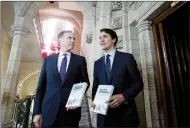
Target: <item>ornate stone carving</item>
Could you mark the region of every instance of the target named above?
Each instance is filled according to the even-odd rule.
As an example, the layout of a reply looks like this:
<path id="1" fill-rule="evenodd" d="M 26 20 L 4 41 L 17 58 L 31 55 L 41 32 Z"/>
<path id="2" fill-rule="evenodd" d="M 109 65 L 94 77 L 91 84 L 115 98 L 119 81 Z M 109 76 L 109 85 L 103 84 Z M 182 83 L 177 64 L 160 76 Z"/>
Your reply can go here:
<path id="1" fill-rule="evenodd" d="M 151 26 L 152 22 L 150 21 L 143 21 L 141 22 L 136 25 L 136 27 L 138 31 L 138 33 L 139 33 L 146 30 L 151 30 L 153 28 Z"/>
<path id="2" fill-rule="evenodd" d="M 92 40 L 92 32 L 91 32 L 87 34 L 86 35 L 86 43 L 91 44 Z"/>
<path id="3" fill-rule="evenodd" d="M 135 2 L 131 1 L 127 1 L 126 3 L 125 1 L 125 11 L 128 12 L 132 6 L 132 4 Z"/>
<path id="4" fill-rule="evenodd" d="M 31 33 L 31 29 L 27 28 L 17 24 L 13 24 L 15 25 L 11 26 L 11 28 L 14 33 L 14 35 L 23 35 L 26 39 L 27 35 L 29 35 Z"/>
<path id="5" fill-rule="evenodd" d="M 132 4 L 132 8 L 135 10 L 136 10 L 141 6 L 143 2 L 141 1 L 136 1 Z"/>
<path id="6" fill-rule="evenodd" d="M 32 3 L 33 2 L 26 2 L 21 11 L 20 12 L 20 16 L 24 16 L 30 7 Z"/>
<path id="7" fill-rule="evenodd" d="M 151 44 L 154 44 L 153 39 L 153 37 L 151 27 L 151 21 L 149 21 L 145 20 L 147 21 L 138 22 L 138 23 L 136 27 L 138 31 L 140 54 L 141 60 L 142 76 L 144 85 L 143 90 L 144 88 L 144 95 L 145 107 L 145 111 L 147 116 L 146 120 L 147 124 L 147 127 L 160 127 L 159 116 L 159 111 L 157 107 L 156 86 L 155 88 L 156 82 L 155 84 L 154 67 L 153 58 L 154 58 L 153 54 L 150 53 L 154 52 L 154 48 L 151 47 Z M 156 123 L 151 123 L 155 121 Z M 153 114 L 150 113 L 155 113 Z M 145 38 L 146 37 L 148 38 Z"/>
<path id="8" fill-rule="evenodd" d="M 123 35 L 119 36 L 118 37 L 118 41 L 116 47 L 116 49 L 123 49 Z"/>
<path id="9" fill-rule="evenodd" d="M 118 29 L 122 28 L 122 17 L 120 16 L 121 17 L 116 17 L 112 19 L 111 25 L 113 29 Z"/>
<path id="10" fill-rule="evenodd" d="M 36 32 L 39 42 L 40 43 L 44 42 L 43 35 L 42 31 L 41 24 L 39 16 L 39 12 L 37 16 L 36 14 L 36 17 L 34 19 L 34 24 L 36 31 Z"/>
<path id="11" fill-rule="evenodd" d="M 97 3 L 97 1 L 92 1 L 92 6 L 95 7 L 96 7 Z"/>
<path id="12" fill-rule="evenodd" d="M 15 11 L 15 15 L 18 15 L 23 17 L 23 15 L 24 17 L 27 11 L 30 7 L 30 5 L 33 3 L 31 2 L 26 1 L 28 2 L 20 2 L 16 1 L 18 2 L 13 2 L 14 7 Z"/>
<path id="13" fill-rule="evenodd" d="M 13 3 L 15 15 L 21 15 L 21 11 L 24 6 L 26 2 L 24 2 L 14 1 Z"/>
<path id="14" fill-rule="evenodd" d="M 27 2 L 22 2 L 18 1 L 20 2 L 13 2 L 15 12 L 15 16 L 16 15 L 23 17 L 27 15 L 27 14 L 33 16 L 33 17 L 38 14 L 39 8 L 40 7 L 44 5 L 45 4 L 47 3 L 45 2 L 31 2 L 25 1 Z"/>
<path id="15" fill-rule="evenodd" d="M 113 1 L 111 5 L 112 5 L 112 11 L 119 10 L 123 9 L 122 8 L 122 2 L 120 1 Z"/>

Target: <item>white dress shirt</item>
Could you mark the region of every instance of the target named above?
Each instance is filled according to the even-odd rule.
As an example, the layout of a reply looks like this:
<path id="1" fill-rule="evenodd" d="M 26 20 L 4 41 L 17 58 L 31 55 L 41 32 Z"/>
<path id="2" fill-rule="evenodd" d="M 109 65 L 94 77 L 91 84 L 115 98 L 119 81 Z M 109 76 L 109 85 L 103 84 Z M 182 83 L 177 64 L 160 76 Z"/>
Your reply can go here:
<path id="1" fill-rule="evenodd" d="M 110 69 L 111 67 L 110 71 L 112 68 L 113 62 L 115 55 L 116 50 L 115 49 L 109 52 L 106 52 L 104 53 L 105 57 L 105 64 L 106 62 L 106 57 L 109 53 L 110 57 L 109 58 L 110 60 L 110 64 L 111 62 L 110 67 L 111 65 Z"/>
<path id="2" fill-rule="evenodd" d="M 61 64 L 64 57 L 64 54 L 68 54 L 66 56 L 67 58 L 67 62 L 66 71 L 67 73 L 68 66 L 70 62 L 71 54 L 71 52 L 68 52 L 64 53 L 60 51 L 58 58 L 57 66 L 59 74 L 60 72 Z"/>

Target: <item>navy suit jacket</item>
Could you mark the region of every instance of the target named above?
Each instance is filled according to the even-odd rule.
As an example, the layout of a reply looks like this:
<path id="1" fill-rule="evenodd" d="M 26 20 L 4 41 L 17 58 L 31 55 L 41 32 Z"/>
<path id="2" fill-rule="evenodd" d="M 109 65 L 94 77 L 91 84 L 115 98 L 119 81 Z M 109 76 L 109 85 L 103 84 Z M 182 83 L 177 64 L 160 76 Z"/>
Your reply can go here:
<path id="1" fill-rule="evenodd" d="M 58 71 L 57 64 L 58 57 L 59 53 L 52 56 L 49 56 L 45 58 L 42 66 L 41 73 L 39 78 L 37 90 L 34 102 L 34 108 L 33 113 L 34 115 L 41 114 L 42 114 L 42 124 L 45 126 L 49 126 L 53 124 L 56 118 L 59 108 L 63 108 L 64 109 L 72 87 L 74 83 L 87 82 L 88 86 L 89 85 L 89 81 L 88 77 L 86 61 L 84 57 L 71 53 L 70 63 L 69 64 L 65 78 L 63 84 L 61 81 L 60 75 Z M 75 110 L 72 110 L 73 118 L 74 116 L 73 121 L 75 120 L 79 121 L 81 116 L 81 108 L 79 108 Z"/>
<path id="2" fill-rule="evenodd" d="M 129 127 L 138 126 L 139 124 L 138 113 L 137 115 L 136 105 L 134 99 L 141 90 L 142 90 L 143 86 L 143 82 L 138 69 L 137 66 L 136 62 L 132 54 L 116 51 L 111 71 L 111 80 L 107 81 L 105 70 L 105 58 L 104 56 L 97 60 L 94 64 L 94 78 L 92 92 L 92 101 L 94 98 L 99 84 L 100 85 L 113 85 L 115 88 L 113 94 L 113 95 L 118 94 L 123 94 L 127 102 L 127 104 L 124 103 L 119 106 L 115 108 L 109 108 L 107 113 L 107 117 L 99 114 L 97 116 L 97 125 L 100 127 L 107 126 L 118 127 L 120 126 L 125 127 Z"/>

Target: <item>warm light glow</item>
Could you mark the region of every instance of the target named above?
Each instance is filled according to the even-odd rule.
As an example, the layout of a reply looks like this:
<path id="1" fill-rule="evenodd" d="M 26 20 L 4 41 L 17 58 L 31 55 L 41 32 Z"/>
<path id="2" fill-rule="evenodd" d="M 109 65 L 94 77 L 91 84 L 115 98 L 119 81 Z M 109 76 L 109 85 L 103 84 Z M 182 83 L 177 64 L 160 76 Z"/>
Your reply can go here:
<path id="1" fill-rule="evenodd" d="M 44 42 L 47 46 L 48 45 L 54 40 L 52 40 L 55 35 L 55 28 L 57 21 L 56 19 L 50 19 L 45 22 L 44 23 L 43 28 Z M 49 28 L 48 29 L 46 32 L 45 28 Z"/>
<path id="2" fill-rule="evenodd" d="M 72 31 L 73 33 L 73 27 L 72 23 L 69 22 L 64 20 L 56 19 L 51 19 L 44 21 L 42 25 L 42 31 L 44 42 L 40 42 L 42 57 L 44 58 L 46 56 L 51 55 L 57 53 L 58 53 L 60 48 L 56 45 L 58 44 L 57 42 L 57 38 L 58 34 L 62 31 Z"/>
<path id="3" fill-rule="evenodd" d="M 73 31 L 73 26 L 70 22 L 66 21 L 65 20 L 64 29 L 66 31 Z"/>
<path id="4" fill-rule="evenodd" d="M 73 31 L 73 27 L 72 23 L 69 22 L 64 20 L 54 19 L 51 19 L 44 21 L 43 26 L 43 31 L 42 29 L 44 40 L 45 45 L 49 45 L 53 43 L 54 41 L 55 43 L 54 37 L 56 36 L 57 38 L 57 35 L 60 31 L 57 33 L 56 27 L 57 28 L 62 31 Z M 60 29 L 59 28 L 60 24 L 62 26 L 64 27 Z"/>

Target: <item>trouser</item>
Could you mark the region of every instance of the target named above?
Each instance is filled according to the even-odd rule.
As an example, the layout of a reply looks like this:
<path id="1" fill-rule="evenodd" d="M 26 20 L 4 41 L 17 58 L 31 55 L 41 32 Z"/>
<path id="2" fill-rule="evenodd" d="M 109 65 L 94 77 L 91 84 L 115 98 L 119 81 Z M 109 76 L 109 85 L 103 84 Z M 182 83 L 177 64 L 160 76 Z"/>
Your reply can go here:
<path id="1" fill-rule="evenodd" d="M 78 114 L 78 112 L 76 116 L 75 114 L 77 113 L 74 113 L 74 110 L 68 110 L 67 112 L 67 110 L 63 108 L 59 108 L 56 118 L 54 122 L 51 126 L 45 127 L 42 128 L 58 128 L 56 127 L 63 128 L 78 128 L 79 126 L 79 121 L 81 121 L 77 118 L 76 118 Z"/>

